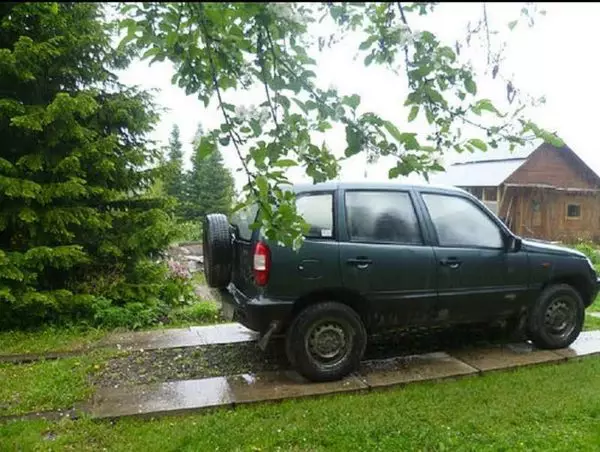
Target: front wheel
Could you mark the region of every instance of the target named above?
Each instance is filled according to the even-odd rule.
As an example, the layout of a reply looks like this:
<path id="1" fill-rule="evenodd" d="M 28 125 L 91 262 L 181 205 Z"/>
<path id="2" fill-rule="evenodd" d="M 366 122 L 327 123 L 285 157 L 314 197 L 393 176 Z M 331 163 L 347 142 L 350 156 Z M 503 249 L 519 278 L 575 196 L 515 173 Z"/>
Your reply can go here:
<path id="1" fill-rule="evenodd" d="M 528 316 L 528 334 L 533 343 L 540 348 L 547 349 L 558 349 L 567 347 L 575 341 L 581 332 L 584 323 L 585 309 L 581 296 L 573 287 L 565 284 L 558 284 L 546 288 L 539 297 Z"/>
<path id="2" fill-rule="evenodd" d="M 297 315 L 287 331 L 286 340 L 286 353 L 291 364 L 300 374 L 312 381 L 328 381 L 339 380 L 358 368 L 366 346 L 367 335 L 362 321 L 356 312 L 346 305 L 335 302 L 324 302 L 307 307 Z"/>

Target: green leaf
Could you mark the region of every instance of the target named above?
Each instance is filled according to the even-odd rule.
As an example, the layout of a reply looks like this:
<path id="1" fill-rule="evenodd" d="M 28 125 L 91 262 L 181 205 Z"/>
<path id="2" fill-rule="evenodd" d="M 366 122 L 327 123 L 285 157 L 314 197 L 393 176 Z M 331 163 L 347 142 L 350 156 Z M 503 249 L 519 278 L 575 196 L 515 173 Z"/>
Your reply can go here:
<path id="1" fill-rule="evenodd" d="M 477 87 L 474 81 L 470 78 L 466 78 L 464 82 L 466 91 L 473 95 L 475 95 L 477 91 Z"/>
<path id="2" fill-rule="evenodd" d="M 345 156 L 349 157 L 359 153 L 361 150 L 361 134 L 355 128 L 348 124 L 345 129 L 346 131 L 346 138 L 348 146 L 345 151 Z"/>
<path id="3" fill-rule="evenodd" d="M 268 193 L 268 182 L 267 178 L 263 175 L 261 175 L 256 178 L 256 184 L 259 191 L 262 196 L 266 196 Z"/>
<path id="4" fill-rule="evenodd" d="M 361 99 L 359 95 L 353 94 L 355 95 L 349 96 L 345 96 L 342 101 L 342 103 L 348 106 L 353 109 L 356 109 L 360 103 Z"/>
<path id="5" fill-rule="evenodd" d="M 148 58 L 152 56 L 156 56 L 160 51 L 161 50 L 157 47 L 153 47 L 149 49 L 142 55 L 141 59 L 143 60 Z"/>
<path id="6" fill-rule="evenodd" d="M 416 119 L 417 116 L 419 112 L 419 107 L 418 105 L 414 105 L 411 109 L 410 113 L 408 117 L 408 121 L 411 122 Z"/>
<path id="7" fill-rule="evenodd" d="M 402 136 L 403 134 L 398 130 L 396 126 L 389 121 L 384 121 L 383 124 L 385 128 L 393 137 L 395 139 L 399 141 L 402 141 Z"/>
<path id="8" fill-rule="evenodd" d="M 479 139 L 471 139 L 467 142 L 471 145 L 483 151 L 487 151 L 487 144 L 483 141 Z"/>
<path id="9" fill-rule="evenodd" d="M 426 115 L 426 118 L 429 124 L 431 124 L 434 122 L 435 118 L 433 113 L 431 109 L 427 108 L 425 111 Z"/>
<path id="10" fill-rule="evenodd" d="M 209 156 L 215 149 L 215 144 L 210 138 L 206 137 L 202 137 L 199 142 L 197 151 L 198 157 L 202 160 Z"/>
<path id="11" fill-rule="evenodd" d="M 274 166 L 279 167 L 284 167 L 282 168 L 298 166 L 298 164 L 296 161 L 289 159 L 282 159 L 273 163 Z"/>
<path id="12" fill-rule="evenodd" d="M 514 29 L 518 22 L 517 20 L 512 20 L 514 21 L 509 22 L 508 26 L 510 30 L 513 30 Z"/>
<path id="13" fill-rule="evenodd" d="M 252 119 L 249 124 L 253 132 L 254 136 L 258 137 L 261 135 L 262 131 L 262 127 L 259 121 L 255 119 Z"/>
<path id="14" fill-rule="evenodd" d="M 415 150 L 420 148 L 420 146 L 417 140 L 416 139 L 416 134 L 414 133 L 402 133 L 399 141 L 404 145 L 405 149 L 410 150 Z"/>
<path id="15" fill-rule="evenodd" d="M 400 174 L 400 168 L 397 166 L 392 168 L 388 171 L 388 178 L 391 179 L 397 178 Z"/>

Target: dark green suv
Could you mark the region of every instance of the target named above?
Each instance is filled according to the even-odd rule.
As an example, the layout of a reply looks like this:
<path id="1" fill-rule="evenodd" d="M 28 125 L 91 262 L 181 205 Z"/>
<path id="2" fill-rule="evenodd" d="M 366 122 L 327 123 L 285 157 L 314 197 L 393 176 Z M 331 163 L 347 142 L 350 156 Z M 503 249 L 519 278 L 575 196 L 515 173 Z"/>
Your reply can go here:
<path id="1" fill-rule="evenodd" d="M 294 187 L 298 210 L 311 227 L 299 252 L 271 243 L 258 231 L 250 228 L 258 213 L 256 206 L 237 213 L 230 222 L 221 214 L 208 214 L 204 227 L 204 261 L 206 278 L 210 286 L 228 289 L 237 321 L 262 335 L 262 347 L 273 333 L 286 333 L 286 351 L 291 364 L 308 379 L 318 381 L 339 379 L 356 369 L 362 357 L 369 334 L 396 328 L 505 321 L 522 329 L 537 347 L 552 349 L 567 347 L 578 337 L 582 328 L 586 307 L 592 303 L 598 293 L 598 277 L 589 259 L 577 251 L 515 236 L 490 210 L 473 196 L 459 189 L 382 183 L 326 183 Z"/>

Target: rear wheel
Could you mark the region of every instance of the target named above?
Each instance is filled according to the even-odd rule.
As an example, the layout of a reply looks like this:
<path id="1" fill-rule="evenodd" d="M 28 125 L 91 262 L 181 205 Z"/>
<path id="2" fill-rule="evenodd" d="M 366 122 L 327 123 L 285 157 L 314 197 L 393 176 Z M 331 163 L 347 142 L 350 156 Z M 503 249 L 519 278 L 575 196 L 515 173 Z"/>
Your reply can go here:
<path id="1" fill-rule="evenodd" d="M 580 295 L 573 287 L 565 284 L 558 284 L 546 288 L 539 297 L 528 316 L 528 334 L 533 343 L 540 348 L 549 349 L 555 349 L 567 347 L 578 337 L 582 329 L 585 315 L 585 308 Z"/>
<path id="2" fill-rule="evenodd" d="M 326 302 L 309 306 L 297 315 L 288 329 L 286 337 L 286 353 L 291 364 L 300 374 L 312 381 L 326 381 L 339 380 L 358 368 L 366 346 L 366 333 L 363 323 L 357 313 L 349 307 L 343 304 L 335 302 Z"/>
<path id="3" fill-rule="evenodd" d="M 225 288 L 229 283 L 231 279 L 233 250 L 231 240 L 231 232 L 229 223 L 226 216 L 222 214 L 211 214 L 206 216 L 203 229 L 203 250 L 204 272 L 207 283 L 210 287 L 217 288 Z"/>

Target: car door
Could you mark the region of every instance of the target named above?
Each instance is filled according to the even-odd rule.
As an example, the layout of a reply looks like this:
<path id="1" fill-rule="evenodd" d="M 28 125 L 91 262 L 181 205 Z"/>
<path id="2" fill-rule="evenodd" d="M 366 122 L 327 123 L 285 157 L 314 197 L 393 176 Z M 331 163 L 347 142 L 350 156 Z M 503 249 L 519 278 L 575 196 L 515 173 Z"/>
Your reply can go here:
<path id="1" fill-rule="evenodd" d="M 430 317 L 433 304 L 436 300 L 436 263 L 432 247 L 424 244 L 423 236 L 414 206 L 413 196 L 409 190 L 361 190 L 340 191 L 340 205 L 345 206 L 340 211 L 340 261 L 343 283 L 346 288 L 360 293 L 367 302 L 371 329 L 384 328 L 426 323 Z"/>
<path id="2" fill-rule="evenodd" d="M 466 195 L 457 194 L 422 192 L 421 197 L 434 234 L 434 250 L 437 266 L 438 299 L 436 303 L 436 321 L 487 321 L 502 316 L 510 315 L 524 304 L 527 294 L 528 276 L 527 254 L 506 249 L 504 232 L 492 214 L 480 204 Z"/>

